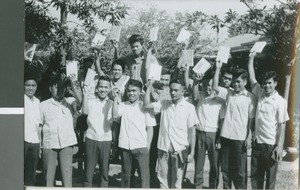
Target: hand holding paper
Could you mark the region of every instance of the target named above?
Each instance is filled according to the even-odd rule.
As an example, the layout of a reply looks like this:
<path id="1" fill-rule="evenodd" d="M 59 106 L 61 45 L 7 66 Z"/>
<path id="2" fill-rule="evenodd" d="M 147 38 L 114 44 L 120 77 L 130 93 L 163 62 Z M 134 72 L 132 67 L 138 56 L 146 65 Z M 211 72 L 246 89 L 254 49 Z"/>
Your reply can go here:
<path id="1" fill-rule="evenodd" d="M 77 65 L 77 61 L 66 61 L 66 73 L 67 77 L 70 77 L 71 76 L 72 81 L 74 81 L 78 80 L 78 74 Z"/>
<path id="2" fill-rule="evenodd" d="M 152 42 L 157 41 L 159 28 L 158 26 L 151 28 L 149 38 L 150 38 L 150 42 Z"/>
<path id="3" fill-rule="evenodd" d="M 196 65 L 193 69 L 194 72 L 198 74 L 204 74 L 211 66 L 211 64 L 204 58 L 202 58 Z"/>
<path id="4" fill-rule="evenodd" d="M 179 67 L 184 67 L 193 66 L 194 64 L 193 60 L 194 58 L 194 53 L 193 55 L 194 51 L 192 50 L 182 50 L 182 54 L 179 60 L 178 67 L 181 68 Z"/>
<path id="5" fill-rule="evenodd" d="M 86 77 L 84 83 L 85 85 L 89 86 L 94 80 L 96 73 L 95 71 L 89 68 L 87 72 Z"/>
<path id="6" fill-rule="evenodd" d="M 106 36 L 102 35 L 104 34 L 98 33 L 97 33 L 93 39 L 92 42 L 92 47 L 97 48 L 99 49 L 102 44 L 103 46 L 104 41 L 105 43 Z"/>
<path id="7" fill-rule="evenodd" d="M 260 42 L 256 42 L 250 51 L 251 52 L 261 53 L 264 47 L 266 46 L 267 42 L 266 41 L 262 41 Z"/>
<path id="8" fill-rule="evenodd" d="M 216 60 L 219 61 L 221 61 L 223 63 L 227 63 L 230 53 L 230 47 L 222 46 L 220 46 L 219 51 L 218 51 Z"/>
<path id="9" fill-rule="evenodd" d="M 157 64 L 151 64 L 150 66 L 149 75 L 149 79 L 154 80 L 160 80 L 161 76 L 162 66 L 161 66 Z"/>
<path id="10" fill-rule="evenodd" d="M 116 40 L 114 41 L 119 42 L 120 36 L 121 35 L 121 31 L 122 27 L 120 26 L 113 26 L 110 33 L 110 38 L 108 39 L 112 40 Z"/>
<path id="11" fill-rule="evenodd" d="M 177 41 L 181 43 L 185 43 L 187 44 L 191 35 L 191 33 L 183 28 L 182 28 L 176 40 Z"/>

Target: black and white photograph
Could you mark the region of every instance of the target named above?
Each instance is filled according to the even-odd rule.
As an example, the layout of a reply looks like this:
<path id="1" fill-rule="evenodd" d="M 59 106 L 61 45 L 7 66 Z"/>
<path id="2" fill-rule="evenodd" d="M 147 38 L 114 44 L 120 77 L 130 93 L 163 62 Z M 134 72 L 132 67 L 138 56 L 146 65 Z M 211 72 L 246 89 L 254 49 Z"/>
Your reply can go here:
<path id="1" fill-rule="evenodd" d="M 56 188 L 63 187 L 87 189 L 86 187 L 109 188 L 244 189 L 298 189 L 299 172 L 300 80 L 299 54 L 300 36 L 300 2 L 295 0 L 91 0 L 24 0 L 24 64 L 24 90 L 24 153 L 24 187 L 29 190 L 38 187 Z"/>

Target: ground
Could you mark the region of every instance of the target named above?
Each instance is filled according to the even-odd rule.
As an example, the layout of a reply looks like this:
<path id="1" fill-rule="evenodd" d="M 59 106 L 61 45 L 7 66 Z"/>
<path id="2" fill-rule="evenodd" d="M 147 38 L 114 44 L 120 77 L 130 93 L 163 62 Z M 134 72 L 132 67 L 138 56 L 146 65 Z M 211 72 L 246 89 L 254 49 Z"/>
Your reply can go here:
<path id="1" fill-rule="evenodd" d="M 278 170 L 276 186 L 277 189 L 298 189 L 298 169 L 299 171 L 298 165 L 299 161 L 298 159 L 298 155 L 293 155 L 287 154 L 281 162 L 280 162 Z M 121 186 L 121 166 L 118 164 L 110 164 L 109 181 L 109 187 L 113 187 L 117 188 Z M 73 179 L 73 187 L 82 187 L 83 177 L 83 172 L 80 168 L 78 162 L 76 162 L 72 165 L 74 166 Z M 186 176 L 187 180 L 183 184 L 183 188 L 193 188 L 194 162 L 188 164 Z M 206 156 L 204 171 L 204 188 L 208 188 L 208 182 L 209 162 Z M 99 170 L 96 168 L 94 176 L 94 182 L 93 187 L 99 187 L 97 182 L 99 178 Z M 42 186 L 42 182 L 41 175 L 38 175 L 38 185 Z M 248 189 L 251 189 L 250 182 L 250 172 L 248 172 Z M 61 186 L 61 182 L 58 175 L 56 182 L 56 186 Z M 220 183 L 218 189 L 222 189 L 222 179 L 220 174 Z M 250 156 L 248 156 L 248 171 L 250 171 Z M 134 187 L 139 187 L 138 180 L 138 176 L 135 184 Z"/>

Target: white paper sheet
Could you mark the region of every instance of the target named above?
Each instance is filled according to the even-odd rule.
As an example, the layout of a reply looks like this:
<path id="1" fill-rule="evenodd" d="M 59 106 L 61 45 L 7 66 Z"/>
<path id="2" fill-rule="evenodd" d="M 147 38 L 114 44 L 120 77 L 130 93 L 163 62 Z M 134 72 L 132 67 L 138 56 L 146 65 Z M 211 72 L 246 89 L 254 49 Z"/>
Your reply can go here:
<path id="1" fill-rule="evenodd" d="M 150 66 L 149 75 L 149 79 L 159 80 L 157 81 L 159 81 L 161 77 L 162 66 L 161 66 L 157 64 L 151 64 Z"/>
<path id="2" fill-rule="evenodd" d="M 106 37 L 107 36 L 102 35 L 104 34 L 98 33 L 97 33 L 93 39 L 92 42 L 92 47 L 99 48 L 100 48 L 101 44 L 102 46 L 105 41 Z"/>
<path id="3" fill-rule="evenodd" d="M 31 62 L 34 56 L 34 55 L 36 48 L 37 44 L 32 44 L 25 42 L 25 49 L 24 47 L 25 51 L 24 54 L 25 60 L 27 60 Z"/>
<path id="4" fill-rule="evenodd" d="M 259 41 L 261 42 L 257 42 L 255 43 L 250 51 L 251 52 L 261 53 L 265 46 L 266 46 L 267 42 L 265 41 Z"/>
<path id="5" fill-rule="evenodd" d="M 158 26 L 151 28 L 149 37 L 150 41 L 157 41 L 159 28 Z"/>
<path id="6" fill-rule="evenodd" d="M 121 32 L 122 27 L 120 26 L 113 26 L 111 30 L 109 39 L 112 40 L 116 40 L 118 43 L 120 38 Z"/>
<path id="7" fill-rule="evenodd" d="M 211 64 L 204 58 L 202 58 L 196 65 L 193 69 L 194 72 L 200 74 L 204 74 L 211 66 Z"/>
<path id="8" fill-rule="evenodd" d="M 183 28 L 182 28 L 176 40 L 177 41 L 181 43 L 186 43 L 188 42 L 191 35 L 191 33 Z"/>
<path id="9" fill-rule="evenodd" d="M 220 46 L 219 51 L 218 51 L 216 60 L 219 61 L 221 61 L 223 63 L 227 63 L 230 53 L 230 47 L 222 46 Z"/>
<path id="10" fill-rule="evenodd" d="M 78 74 L 77 63 L 79 62 L 72 60 L 74 61 L 71 61 L 67 60 L 66 63 L 66 74 L 68 78 L 71 74 L 75 74 L 75 78 L 74 76 L 73 81 L 77 81 L 78 79 Z"/>
<path id="11" fill-rule="evenodd" d="M 182 50 L 182 54 L 179 60 L 179 64 L 178 65 L 179 67 L 184 66 L 184 67 L 187 66 L 194 66 L 194 50 Z"/>

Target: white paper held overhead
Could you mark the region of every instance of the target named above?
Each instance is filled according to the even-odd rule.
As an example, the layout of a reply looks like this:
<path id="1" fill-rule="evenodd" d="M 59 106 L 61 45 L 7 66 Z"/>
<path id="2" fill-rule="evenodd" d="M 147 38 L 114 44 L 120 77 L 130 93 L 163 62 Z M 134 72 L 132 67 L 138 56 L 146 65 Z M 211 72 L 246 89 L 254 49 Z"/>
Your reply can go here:
<path id="1" fill-rule="evenodd" d="M 111 40 L 115 40 L 115 41 L 119 42 L 120 37 L 121 33 L 121 31 L 122 27 L 120 26 L 113 26 L 111 30 L 109 39 Z"/>
<path id="2" fill-rule="evenodd" d="M 130 78 L 130 77 L 126 75 L 122 75 L 119 79 L 115 84 L 115 85 L 120 91 L 124 91 L 125 87 L 125 86 Z"/>
<path id="3" fill-rule="evenodd" d="M 158 26 L 151 28 L 149 37 L 150 41 L 157 41 L 159 28 Z"/>
<path id="4" fill-rule="evenodd" d="M 181 67 L 194 66 L 194 50 L 182 50 L 182 52 L 181 57 L 180 57 L 178 66 Z"/>
<path id="5" fill-rule="evenodd" d="M 265 41 L 259 41 L 261 42 L 256 42 L 253 46 L 250 51 L 251 52 L 261 53 L 265 46 L 266 46 L 267 42 Z"/>
<path id="6" fill-rule="evenodd" d="M 93 37 L 92 44 L 91 43 L 92 47 L 96 48 L 100 48 L 101 44 L 102 46 L 105 41 L 106 37 L 106 36 L 100 33 L 97 33 L 94 38 Z"/>
<path id="7" fill-rule="evenodd" d="M 24 53 L 25 60 L 27 60 L 31 62 L 34 56 L 35 51 L 37 46 L 37 44 L 33 44 L 25 42 Z"/>
<path id="8" fill-rule="evenodd" d="M 223 63 L 227 63 L 230 53 L 230 47 L 222 46 L 220 46 L 219 51 L 218 51 L 216 60 L 219 61 L 221 61 Z"/>
<path id="9" fill-rule="evenodd" d="M 73 60 L 71 61 L 67 60 L 66 63 L 66 73 L 67 77 L 68 77 L 73 74 L 76 76 L 71 80 L 73 81 L 77 81 L 78 79 L 78 73 L 77 66 L 78 62 Z"/>
<path id="10" fill-rule="evenodd" d="M 191 33 L 183 28 L 182 28 L 176 40 L 177 41 L 181 43 L 188 43 L 189 39 L 191 35 Z"/>
<path id="11" fill-rule="evenodd" d="M 151 64 L 150 66 L 149 75 L 149 79 L 159 80 L 157 81 L 159 81 L 161 77 L 162 66 L 161 66 L 157 64 Z"/>
<path id="12" fill-rule="evenodd" d="M 211 66 L 211 65 L 205 58 L 201 58 L 201 59 L 196 65 L 193 69 L 194 72 L 200 74 L 204 74 Z"/>

